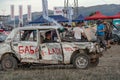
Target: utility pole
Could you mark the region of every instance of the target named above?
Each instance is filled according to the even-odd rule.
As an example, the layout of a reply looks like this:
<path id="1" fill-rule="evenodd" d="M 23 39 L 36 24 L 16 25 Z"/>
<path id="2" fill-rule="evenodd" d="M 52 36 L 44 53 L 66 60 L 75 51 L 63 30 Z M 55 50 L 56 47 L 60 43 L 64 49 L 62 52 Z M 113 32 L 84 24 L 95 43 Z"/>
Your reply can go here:
<path id="1" fill-rule="evenodd" d="M 72 23 L 73 15 L 74 11 L 73 13 L 74 8 L 71 6 L 70 7 L 69 0 L 64 0 L 64 9 L 66 13 L 65 16 L 66 14 L 65 18 L 66 16 L 69 20 L 69 24 L 71 25 Z"/>
<path id="2" fill-rule="evenodd" d="M 79 12 L 78 11 L 78 0 L 74 0 L 74 18 L 78 17 Z"/>
<path id="3" fill-rule="evenodd" d="M 79 12 L 78 11 L 78 0 L 74 0 L 74 4 L 73 9 L 74 14 L 73 18 L 74 18 L 78 17 Z M 64 11 L 66 12 L 66 16 L 64 17 L 68 17 L 68 14 L 67 14 L 69 6 L 69 0 L 64 0 Z"/>
<path id="4" fill-rule="evenodd" d="M 64 7 L 67 8 L 68 6 L 69 0 L 64 0 Z"/>
<path id="5" fill-rule="evenodd" d="M 68 17 L 68 6 L 69 0 L 64 0 L 64 16 L 67 17 Z"/>

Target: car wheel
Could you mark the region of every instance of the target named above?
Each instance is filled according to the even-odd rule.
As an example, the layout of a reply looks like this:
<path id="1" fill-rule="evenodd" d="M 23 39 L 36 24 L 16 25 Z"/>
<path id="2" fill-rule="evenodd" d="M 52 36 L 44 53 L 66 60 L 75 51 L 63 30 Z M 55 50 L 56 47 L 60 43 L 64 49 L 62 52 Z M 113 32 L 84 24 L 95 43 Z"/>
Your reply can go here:
<path id="1" fill-rule="evenodd" d="M 1 64 L 1 68 L 4 70 L 11 70 L 17 68 L 17 61 L 14 57 L 10 56 L 6 56 L 2 58 Z"/>
<path id="2" fill-rule="evenodd" d="M 92 68 L 93 67 L 96 67 L 99 63 L 99 58 L 95 58 L 97 59 L 92 59 L 90 64 Z"/>
<path id="3" fill-rule="evenodd" d="M 78 54 L 74 56 L 73 61 L 73 65 L 75 68 L 84 69 L 88 68 L 90 64 L 90 57 L 86 54 Z"/>

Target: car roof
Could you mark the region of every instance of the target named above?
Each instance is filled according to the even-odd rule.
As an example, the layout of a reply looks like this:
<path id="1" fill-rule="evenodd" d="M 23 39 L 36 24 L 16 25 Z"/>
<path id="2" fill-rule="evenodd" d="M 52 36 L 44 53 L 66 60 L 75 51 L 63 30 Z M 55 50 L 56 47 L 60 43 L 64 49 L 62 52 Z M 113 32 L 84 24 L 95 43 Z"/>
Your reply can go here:
<path id="1" fill-rule="evenodd" d="M 24 27 L 18 27 L 17 29 L 22 30 L 26 30 L 39 29 L 56 29 L 64 27 L 62 26 L 26 26 Z"/>

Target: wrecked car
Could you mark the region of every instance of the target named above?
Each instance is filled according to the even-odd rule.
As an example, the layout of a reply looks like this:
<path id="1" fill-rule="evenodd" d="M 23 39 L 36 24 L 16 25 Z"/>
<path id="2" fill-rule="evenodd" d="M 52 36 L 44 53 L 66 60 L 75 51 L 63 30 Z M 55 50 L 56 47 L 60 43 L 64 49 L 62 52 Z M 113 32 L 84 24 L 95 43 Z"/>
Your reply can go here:
<path id="1" fill-rule="evenodd" d="M 103 52 L 99 49 L 99 45 L 97 43 L 93 42 L 78 42 L 71 39 L 73 38 L 70 37 L 66 39 L 63 35 L 64 33 L 59 31 L 59 26 L 29 26 L 27 27 L 21 27 L 13 29 L 6 39 L 4 44 L 2 45 L 0 45 L 0 51 L 1 49 L 0 56 L 0 60 L 2 69 L 6 70 L 19 68 L 18 67 L 19 65 L 30 64 L 74 64 L 72 65 L 76 68 L 83 69 L 87 68 L 91 65 L 93 66 L 97 66 L 99 62 L 100 54 Z M 48 36 L 48 39 L 46 39 L 46 36 Z"/>

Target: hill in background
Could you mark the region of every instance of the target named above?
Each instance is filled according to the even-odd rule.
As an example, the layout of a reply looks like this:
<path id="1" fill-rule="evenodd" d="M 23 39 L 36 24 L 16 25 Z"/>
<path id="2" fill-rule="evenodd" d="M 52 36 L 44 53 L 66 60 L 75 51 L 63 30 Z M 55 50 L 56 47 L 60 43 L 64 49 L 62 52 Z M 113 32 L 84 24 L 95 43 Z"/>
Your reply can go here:
<path id="1" fill-rule="evenodd" d="M 119 12 L 120 12 L 120 5 L 111 4 L 109 5 L 100 5 L 88 7 L 79 7 L 79 14 L 83 14 L 84 16 L 88 16 L 92 13 L 98 11 L 99 11 L 105 15 L 106 15 L 110 16 L 115 14 Z"/>

